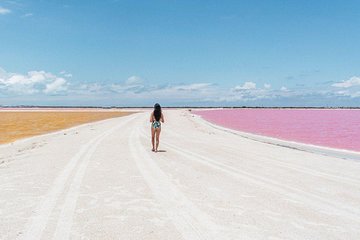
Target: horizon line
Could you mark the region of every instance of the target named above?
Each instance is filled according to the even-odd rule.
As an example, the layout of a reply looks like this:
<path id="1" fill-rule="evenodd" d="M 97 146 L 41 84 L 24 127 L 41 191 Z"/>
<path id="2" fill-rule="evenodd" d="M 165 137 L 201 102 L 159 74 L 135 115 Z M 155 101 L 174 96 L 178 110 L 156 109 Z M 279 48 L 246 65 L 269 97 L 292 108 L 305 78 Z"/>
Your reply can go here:
<path id="1" fill-rule="evenodd" d="M 192 108 L 205 109 L 220 108 L 229 109 L 250 108 L 254 108 L 259 109 L 257 108 L 276 109 L 360 109 L 360 105 L 359 107 L 344 106 L 326 106 L 328 107 L 320 106 L 189 106 L 183 105 L 185 106 L 162 106 L 162 108 Z M 154 108 L 151 106 L 88 106 L 79 106 L 73 105 L 75 106 L 43 105 L 0 105 L 0 109 L 13 108 L 67 108 L 71 109 L 72 108 L 92 108 L 107 109 L 136 108 Z"/>

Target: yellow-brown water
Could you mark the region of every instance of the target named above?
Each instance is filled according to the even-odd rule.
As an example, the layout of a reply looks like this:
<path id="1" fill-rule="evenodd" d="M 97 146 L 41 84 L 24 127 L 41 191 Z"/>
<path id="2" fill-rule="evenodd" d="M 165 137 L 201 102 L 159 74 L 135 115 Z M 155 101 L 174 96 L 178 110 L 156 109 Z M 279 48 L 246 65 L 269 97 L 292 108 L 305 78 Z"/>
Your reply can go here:
<path id="1" fill-rule="evenodd" d="M 0 111 L 0 144 L 12 142 L 18 139 L 24 138 L 71 127 L 77 125 L 106 119 L 110 118 L 119 117 L 132 114 L 128 112 L 114 111 L 55 111 Z"/>

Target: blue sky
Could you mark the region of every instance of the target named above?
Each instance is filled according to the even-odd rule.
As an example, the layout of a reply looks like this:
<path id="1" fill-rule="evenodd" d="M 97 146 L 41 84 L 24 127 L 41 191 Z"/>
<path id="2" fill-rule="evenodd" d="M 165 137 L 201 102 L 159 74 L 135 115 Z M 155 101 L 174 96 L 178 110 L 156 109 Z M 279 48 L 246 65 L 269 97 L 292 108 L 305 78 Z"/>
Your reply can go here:
<path id="1" fill-rule="evenodd" d="M 360 106 L 360 5 L 359 1 L 322 1 L 286 1 L 282 0 L 264 1 L 174 1 L 133 1 L 111 0 L 96 1 L 14 0 L 0 0 L 0 105 L 85 105 L 108 106 L 151 106 L 155 102 L 170 106 L 326 106 Z"/>

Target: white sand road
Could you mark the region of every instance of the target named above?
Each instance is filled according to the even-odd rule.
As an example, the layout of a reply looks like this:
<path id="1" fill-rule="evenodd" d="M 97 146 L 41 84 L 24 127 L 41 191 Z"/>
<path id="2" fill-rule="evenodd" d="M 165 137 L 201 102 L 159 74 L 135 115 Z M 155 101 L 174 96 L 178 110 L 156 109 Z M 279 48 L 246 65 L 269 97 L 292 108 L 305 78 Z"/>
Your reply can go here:
<path id="1" fill-rule="evenodd" d="M 160 146 L 161 152 L 151 153 L 149 111 L 88 124 L 0 146 L 0 239 L 184 239 L 188 240 L 213 239 L 360 239 L 360 161 L 322 154 L 303 151 L 254 140 L 214 127 L 184 109 L 164 111 L 166 122 L 163 126 Z"/>

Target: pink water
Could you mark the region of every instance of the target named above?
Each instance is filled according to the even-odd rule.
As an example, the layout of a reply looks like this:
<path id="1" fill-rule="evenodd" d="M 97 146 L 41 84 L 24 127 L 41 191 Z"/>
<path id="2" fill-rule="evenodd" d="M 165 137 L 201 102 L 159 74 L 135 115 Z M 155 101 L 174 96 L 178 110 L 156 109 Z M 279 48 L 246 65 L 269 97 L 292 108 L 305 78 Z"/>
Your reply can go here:
<path id="1" fill-rule="evenodd" d="M 349 150 L 360 151 L 360 110 L 340 109 L 234 109 L 228 110 L 218 110 L 194 111 L 205 119 L 213 123 L 229 128 L 241 131 L 273 137 L 281 139 L 316 145 Z"/>

